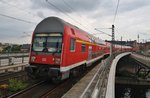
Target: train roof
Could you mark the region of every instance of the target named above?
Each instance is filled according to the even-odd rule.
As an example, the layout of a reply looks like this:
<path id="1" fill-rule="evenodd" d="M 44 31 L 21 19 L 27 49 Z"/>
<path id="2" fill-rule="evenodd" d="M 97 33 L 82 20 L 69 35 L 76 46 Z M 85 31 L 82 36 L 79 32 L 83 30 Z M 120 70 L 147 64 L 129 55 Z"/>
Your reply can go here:
<path id="1" fill-rule="evenodd" d="M 36 27 L 34 31 L 34 33 L 40 33 L 44 32 L 42 33 L 55 32 L 59 32 L 63 33 L 64 32 L 64 28 L 66 24 L 67 25 L 71 27 L 72 28 L 74 28 L 80 30 L 82 32 L 86 33 L 88 36 L 89 40 L 90 40 L 95 43 L 104 45 L 106 43 L 104 41 L 100 39 L 85 31 L 79 28 L 78 27 L 71 24 L 57 17 L 48 17 L 46 18 L 39 23 Z"/>
<path id="2" fill-rule="evenodd" d="M 49 32 L 64 32 L 64 25 L 67 24 L 66 22 L 59 18 L 55 17 L 50 17 L 46 18 L 39 23 L 36 27 L 34 31 L 34 33 L 35 33 L 46 32 L 44 33 Z"/>
<path id="3" fill-rule="evenodd" d="M 48 17 L 46 18 L 39 23 L 36 27 L 34 31 L 34 33 L 45 32 L 45 33 L 48 32 L 62 32 L 63 34 L 64 30 L 64 26 L 67 25 L 72 27 L 73 28 L 79 29 L 79 30 L 87 33 L 87 32 L 81 29 L 76 26 L 69 23 L 57 17 Z"/>

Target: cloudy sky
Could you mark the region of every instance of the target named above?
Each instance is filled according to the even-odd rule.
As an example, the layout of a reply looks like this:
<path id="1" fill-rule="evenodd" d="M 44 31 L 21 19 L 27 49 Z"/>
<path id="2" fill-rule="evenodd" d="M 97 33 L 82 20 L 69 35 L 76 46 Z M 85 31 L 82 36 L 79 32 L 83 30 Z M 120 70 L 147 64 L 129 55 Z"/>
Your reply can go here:
<path id="1" fill-rule="evenodd" d="M 123 40 L 137 40 L 138 33 L 139 34 L 141 42 L 150 40 L 150 0 L 120 0 L 120 2 L 117 15 L 115 20 L 114 22 L 114 17 L 117 4 L 118 0 L 0 0 L 0 42 L 7 43 L 15 43 L 19 44 L 26 43 L 30 43 L 32 32 L 33 32 L 36 25 L 42 20 L 47 17 L 54 16 L 61 18 L 66 21 L 77 26 L 82 29 L 92 34 L 98 33 L 98 31 L 94 30 L 96 28 L 109 34 L 111 34 L 111 30 L 106 28 L 110 28 L 113 23 L 114 23 L 115 27 L 115 38 L 116 40 L 120 40 L 122 35 Z M 104 40 L 108 40 L 112 39 L 107 35 L 103 34 L 98 34 L 94 36 L 96 36 Z"/>

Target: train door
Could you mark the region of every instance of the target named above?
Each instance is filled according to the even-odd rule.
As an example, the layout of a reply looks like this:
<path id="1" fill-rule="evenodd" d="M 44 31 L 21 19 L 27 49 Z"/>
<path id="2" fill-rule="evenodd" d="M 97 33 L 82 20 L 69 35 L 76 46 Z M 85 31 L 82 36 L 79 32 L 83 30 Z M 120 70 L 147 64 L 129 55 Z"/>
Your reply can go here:
<path id="1" fill-rule="evenodd" d="M 89 46 L 88 51 L 88 60 L 91 60 L 92 58 L 92 46 Z"/>
<path id="2" fill-rule="evenodd" d="M 89 46 L 88 49 L 88 57 L 87 66 L 90 66 L 92 63 L 90 61 L 92 58 L 92 46 Z"/>
<path id="3" fill-rule="evenodd" d="M 88 57 L 87 66 L 91 66 L 93 64 L 89 61 L 92 59 L 92 46 L 89 46 L 88 49 Z"/>

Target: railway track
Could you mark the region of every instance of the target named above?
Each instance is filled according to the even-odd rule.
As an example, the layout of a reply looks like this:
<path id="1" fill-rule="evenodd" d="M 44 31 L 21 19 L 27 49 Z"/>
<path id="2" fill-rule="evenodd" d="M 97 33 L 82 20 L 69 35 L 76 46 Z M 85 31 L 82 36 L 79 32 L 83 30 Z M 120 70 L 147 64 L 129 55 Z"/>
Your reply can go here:
<path id="1" fill-rule="evenodd" d="M 36 84 L 31 87 L 28 88 L 15 94 L 8 97 L 6 98 L 61 98 L 61 96 L 62 96 L 75 84 L 85 75 L 89 72 L 87 71 L 81 75 L 79 76 L 81 77 L 68 78 L 70 79 L 65 80 L 58 84 L 55 84 L 50 81 L 45 81 L 41 83 Z"/>
<path id="2" fill-rule="evenodd" d="M 89 69 L 83 73 L 81 73 L 81 75 L 77 77 L 70 78 L 61 82 L 62 83 L 56 84 L 55 84 L 50 81 L 48 81 L 48 80 L 36 83 L 33 85 L 27 88 L 12 95 L 6 97 L 9 98 L 59 98 L 63 96 L 71 87 L 75 84 L 84 76 L 93 68 L 91 68 Z"/>
<path id="3" fill-rule="evenodd" d="M 10 79 L 16 79 L 21 78 L 22 80 L 23 77 L 27 77 L 27 75 L 25 71 L 18 71 L 20 72 L 15 72 L 3 74 L 0 75 L 0 84 L 6 83 L 7 84 Z"/>
<path id="4" fill-rule="evenodd" d="M 48 81 L 48 80 L 36 83 L 33 85 L 27 88 L 12 95 L 6 97 L 9 98 L 59 98 L 65 94 L 69 89 L 83 77 L 87 72 L 85 73 L 79 77 L 73 78 L 72 78 L 65 80 L 58 84 L 55 84 L 50 81 Z"/>
<path id="5" fill-rule="evenodd" d="M 52 89 L 50 90 L 46 93 L 39 97 L 40 98 L 59 98 L 69 90 L 75 83 L 75 81 L 73 84 L 73 80 L 72 82 L 69 78 L 68 80 L 66 80 L 61 83 L 57 86 L 56 86 Z"/>
<path id="6" fill-rule="evenodd" d="M 76 79 L 70 80 L 72 79 L 67 79 L 69 80 L 66 80 L 58 84 L 54 84 L 49 81 L 43 81 L 35 84 L 27 88 L 12 95 L 6 97 L 9 98 L 59 98 L 65 94 L 77 81 Z"/>
<path id="7" fill-rule="evenodd" d="M 33 97 L 33 91 L 38 91 L 36 90 L 41 87 L 47 82 L 45 81 L 42 81 L 38 82 L 31 86 L 23 90 L 9 96 L 6 97 L 9 98 L 35 98 L 37 97 Z M 38 93 L 39 92 L 37 92 L 37 93 Z M 35 92 L 35 94 L 36 94 L 36 93 Z"/>

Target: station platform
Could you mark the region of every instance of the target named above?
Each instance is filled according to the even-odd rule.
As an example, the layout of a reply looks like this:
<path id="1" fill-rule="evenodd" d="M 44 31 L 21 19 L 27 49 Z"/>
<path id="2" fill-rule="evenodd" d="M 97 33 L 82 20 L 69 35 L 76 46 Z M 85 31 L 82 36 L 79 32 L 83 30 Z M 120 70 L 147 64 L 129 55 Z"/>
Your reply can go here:
<path id="1" fill-rule="evenodd" d="M 80 98 L 80 97 L 89 85 L 94 76 L 100 67 L 102 65 L 99 64 L 97 65 L 89 72 L 76 84 L 63 96 L 61 97 L 64 98 Z"/>

